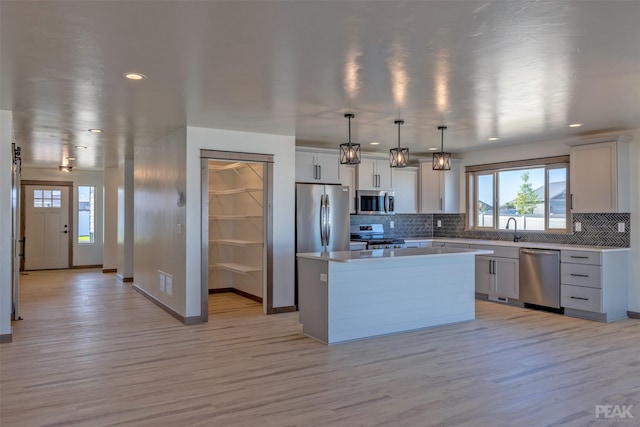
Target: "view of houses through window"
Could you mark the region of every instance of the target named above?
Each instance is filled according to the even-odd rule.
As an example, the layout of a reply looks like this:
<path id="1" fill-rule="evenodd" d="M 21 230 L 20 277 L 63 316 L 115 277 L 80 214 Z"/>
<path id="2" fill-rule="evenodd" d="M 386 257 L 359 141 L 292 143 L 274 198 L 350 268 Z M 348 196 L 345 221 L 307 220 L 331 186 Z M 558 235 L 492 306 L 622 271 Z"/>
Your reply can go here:
<path id="1" fill-rule="evenodd" d="M 78 186 L 78 243 L 83 244 L 94 243 L 95 235 L 95 186 Z"/>
<path id="2" fill-rule="evenodd" d="M 471 194 L 475 208 L 475 223 L 473 227 L 477 229 L 488 228 L 502 230 L 506 229 L 508 219 L 512 217 L 516 219 L 518 230 L 542 231 L 549 230 L 563 231 L 568 229 L 568 211 L 567 206 L 568 170 L 565 164 L 552 164 L 533 167 L 475 172 L 473 185 L 476 191 Z"/>

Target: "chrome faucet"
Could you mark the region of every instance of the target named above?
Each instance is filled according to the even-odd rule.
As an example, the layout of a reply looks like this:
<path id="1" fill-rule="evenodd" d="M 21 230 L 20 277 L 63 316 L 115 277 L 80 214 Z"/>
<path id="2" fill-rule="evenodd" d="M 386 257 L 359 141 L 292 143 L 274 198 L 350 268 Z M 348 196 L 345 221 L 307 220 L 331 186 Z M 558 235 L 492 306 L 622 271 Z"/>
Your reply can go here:
<path id="1" fill-rule="evenodd" d="M 507 221 L 506 225 L 506 229 L 508 230 L 510 221 L 513 220 L 514 222 L 514 231 L 513 240 L 514 242 L 518 242 L 521 237 L 522 236 L 517 235 L 517 221 L 515 217 L 510 217 Z"/>

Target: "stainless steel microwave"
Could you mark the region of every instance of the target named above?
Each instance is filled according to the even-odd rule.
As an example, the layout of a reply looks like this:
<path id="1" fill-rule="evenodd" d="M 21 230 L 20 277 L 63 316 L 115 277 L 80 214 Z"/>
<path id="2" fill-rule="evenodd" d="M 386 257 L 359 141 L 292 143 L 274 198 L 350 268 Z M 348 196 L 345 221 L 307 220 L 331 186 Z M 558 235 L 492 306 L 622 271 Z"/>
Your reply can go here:
<path id="1" fill-rule="evenodd" d="M 394 204 L 395 194 L 393 191 L 367 190 L 357 190 L 356 194 L 357 208 L 357 214 L 366 215 L 387 215 L 395 213 Z"/>

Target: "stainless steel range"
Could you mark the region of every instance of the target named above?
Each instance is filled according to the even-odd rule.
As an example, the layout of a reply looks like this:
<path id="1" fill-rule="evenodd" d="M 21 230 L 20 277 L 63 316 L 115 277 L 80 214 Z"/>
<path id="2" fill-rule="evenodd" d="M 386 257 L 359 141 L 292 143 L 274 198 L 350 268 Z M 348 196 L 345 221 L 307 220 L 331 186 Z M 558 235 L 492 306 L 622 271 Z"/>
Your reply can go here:
<path id="1" fill-rule="evenodd" d="M 359 241 L 367 243 L 367 250 L 378 249 L 384 249 L 405 248 L 406 245 L 403 239 L 385 236 L 383 224 L 356 224 L 358 225 L 350 225 L 351 241 Z"/>

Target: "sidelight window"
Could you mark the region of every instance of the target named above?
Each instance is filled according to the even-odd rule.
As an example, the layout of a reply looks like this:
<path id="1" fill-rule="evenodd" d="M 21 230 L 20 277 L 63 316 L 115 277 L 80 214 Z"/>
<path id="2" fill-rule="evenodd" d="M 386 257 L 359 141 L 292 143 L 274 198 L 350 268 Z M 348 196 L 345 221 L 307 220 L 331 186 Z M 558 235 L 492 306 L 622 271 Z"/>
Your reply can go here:
<path id="1" fill-rule="evenodd" d="M 95 235 L 95 186 L 78 186 L 78 244 L 89 244 L 94 243 Z"/>

